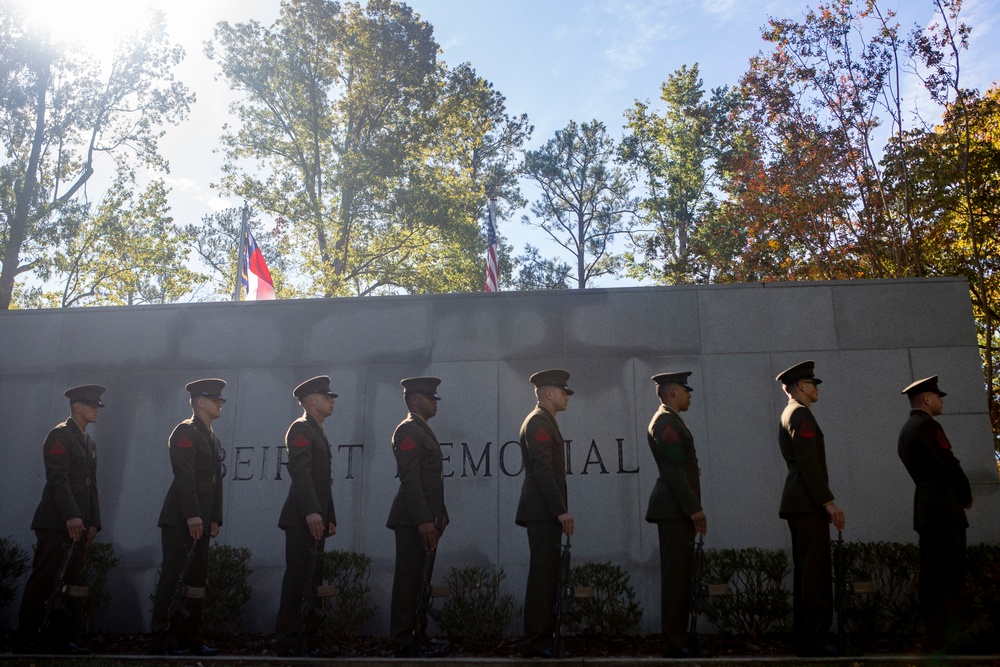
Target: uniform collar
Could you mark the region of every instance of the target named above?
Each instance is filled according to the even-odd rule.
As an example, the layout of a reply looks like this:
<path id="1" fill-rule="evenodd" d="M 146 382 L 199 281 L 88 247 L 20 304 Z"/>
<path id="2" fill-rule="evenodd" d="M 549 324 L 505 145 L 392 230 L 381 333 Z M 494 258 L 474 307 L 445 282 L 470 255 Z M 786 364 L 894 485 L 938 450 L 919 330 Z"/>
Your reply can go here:
<path id="1" fill-rule="evenodd" d="M 536 404 L 536 409 L 541 411 L 547 416 L 554 422 L 556 421 L 556 417 L 554 413 L 551 412 L 548 408 L 544 406 L 540 404 Z"/>
<path id="2" fill-rule="evenodd" d="M 210 436 L 213 435 L 211 428 L 204 423 L 197 415 L 192 415 L 192 424 L 199 430 L 205 433 Z"/>

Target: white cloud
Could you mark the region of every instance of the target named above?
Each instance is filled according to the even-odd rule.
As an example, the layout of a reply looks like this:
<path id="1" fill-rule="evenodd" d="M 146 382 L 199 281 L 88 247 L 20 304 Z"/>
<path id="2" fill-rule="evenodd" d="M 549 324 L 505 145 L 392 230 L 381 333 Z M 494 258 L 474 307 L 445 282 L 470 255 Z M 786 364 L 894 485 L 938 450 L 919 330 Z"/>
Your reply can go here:
<path id="1" fill-rule="evenodd" d="M 737 17 L 738 9 L 741 5 L 735 0 L 702 0 L 702 8 L 704 12 L 715 17 L 725 21 L 731 20 Z"/>

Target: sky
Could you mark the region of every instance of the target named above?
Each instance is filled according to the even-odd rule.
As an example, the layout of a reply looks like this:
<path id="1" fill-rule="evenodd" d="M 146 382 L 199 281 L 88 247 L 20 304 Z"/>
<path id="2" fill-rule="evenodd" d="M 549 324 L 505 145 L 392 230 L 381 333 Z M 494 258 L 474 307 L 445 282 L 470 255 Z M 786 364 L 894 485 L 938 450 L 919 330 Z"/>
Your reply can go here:
<path id="1" fill-rule="evenodd" d="M 680 66 L 698 63 L 706 89 L 735 84 L 752 56 L 769 46 L 759 36 L 769 17 L 800 19 L 817 0 L 542 0 L 412 0 L 407 3 L 431 25 L 448 65 L 468 62 L 506 97 L 509 114 L 526 113 L 535 129 L 528 148 L 537 148 L 570 121 L 602 120 L 616 140 L 622 136 L 623 113 L 637 99 L 657 100 L 661 83 Z M 215 211 L 243 204 L 238 200 L 222 197 L 210 185 L 219 179 L 222 156 L 215 151 L 232 97 L 223 80 L 216 80 L 217 67 L 202 54 L 217 21 L 240 22 L 253 19 L 269 26 L 278 16 L 279 0 L 43 0 L 13 0 L 22 2 L 56 34 L 69 36 L 106 63 L 116 32 L 131 30 L 150 6 L 164 11 L 169 35 L 188 52 L 176 75 L 198 95 L 187 122 L 168 129 L 160 145 L 172 168 L 167 180 L 173 217 L 182 226 Z M 1000 76 L 1000 0 L 966 0 L 961 15 L 973 28 L 971 49 L 962 60 L 964 85 L 985 89 Z M 521 223 L 519 214 L 497 225 L 519 254 L 526 242 L 541 247 L 544 256 L 553 257 L 559 248 L 545 241 L 544 233 Z M 897 9 L 902 25 L 927 25 L 932 19 L 932 0 L 882 0 L 882 9 Z M 99 200 L 111 176 L 112 165 L 100 166 L 88 189 L 88 196 Z M 919 104 L 922 93 L 914 84 L 903 95 Z M 608 279 L 599 283 L 607 286 L 633 283 Z"/>

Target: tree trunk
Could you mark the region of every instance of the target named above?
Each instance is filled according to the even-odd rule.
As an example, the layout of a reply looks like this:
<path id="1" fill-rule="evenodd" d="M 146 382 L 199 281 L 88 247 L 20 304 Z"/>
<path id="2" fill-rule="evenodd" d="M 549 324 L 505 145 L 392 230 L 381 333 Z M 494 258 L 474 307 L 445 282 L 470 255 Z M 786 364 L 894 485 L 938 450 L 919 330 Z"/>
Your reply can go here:
<path id="1" fill-rule="evenodd" d="M 32 202 L 37 188 L 37 173 L 44 136 L 45 123 L 46 95 L 50 76 L 49 63 L 40 64 L 36 72 L 36 121 L 29 162 L 16 197 L 14 217 L 9 220 L 9 233 L 0 271 L 0 310 L 8 310 L 11 304 L 14 284 L 17 276 L 24 270 L 20 265 L 20 251 L 26 238 Z"/>

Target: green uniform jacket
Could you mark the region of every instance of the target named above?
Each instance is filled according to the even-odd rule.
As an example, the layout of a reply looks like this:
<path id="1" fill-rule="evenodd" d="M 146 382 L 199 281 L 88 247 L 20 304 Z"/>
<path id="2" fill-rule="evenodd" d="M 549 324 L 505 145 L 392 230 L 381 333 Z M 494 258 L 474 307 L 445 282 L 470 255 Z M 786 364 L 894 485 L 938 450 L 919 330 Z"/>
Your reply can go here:
<path id="1" fill-rule="evenodd" d="M 43 445 L 43 456 L 46 475 L 46 484 L 31 525 L 32 530 L 66 530 L 66 521 L 79 516 L 86 528 L 101 528 L 100 508 L 96 480 L 96 444 L 71 418 L 51 429 Z"/>
<path id="2" fill-rule="evenodd" d="M 212 522 L 223 525 L 223 497 L 220 444 L 217 438 L 199 418 L 193 416 L 179 423 L 171 433 L 168 443 L 169 452 L 174 478 L 164 501 L 157 526 L 187 527 L 187 519 L 201 516 L 206 532 Z"/>
<path id="3" fill-rule="evenodd" d="M 916 485 L 913 518 L 915 530 L 953 526 L 969 526 L 964 508 L 972 502 L 971 486 L 941 426 L 927 413 L 921 410 L 912 410 L 909 418 L 902 428 L 898 441 L 898 454 Z"/>
<path id="4" fill-rule="evenodd" d="M 397 426 L 392 437 L 392 445 L 397 464 L 397 473 L 400 485 L 391 507 L 386 527 L 414 526 L 430 522 L 440 517 L 448 517 L 444 499 L 443 462 L 439 443 L 426 421 L 410 412 L 404 421 Z"/>
<path id="5" fill-rule="evenodd" d="M 304 415 L 291 424 L 285 436 L 285 443 L 288 455 L 287 469 L 291 478 L 291 485 L 279 518 L 279 527 L 306 526 L 306 514 L 317 513 L 322 516 L 324 529 L 331 523 L 337 525 L 332 493 L 332 482 L 331 449 L 322 427 L 310 416 Z"/>
<path id="6" fill-rule="evenodd" d="M 784 517 L 791 514 L 808 513 L 825 513 L 824 505 L 835 499 L 828 485 L 829 479 L 825 455 L 824 437 L 808 407 L 794 399 L 790 399 L 782 414 L 778 436 L 781 453 L 788 467 L 788 473 L 782 495 L 779 516 Z"/>
<path id="7" fill-rule="evenodd" d="M 520 447 L 522 455 L 524 478 L 515 519 L 516 524 L 523 526 L 529 521 L 539 521 L 552 520 L 568 511 L 564 441 L 554 416 L 546 409 L 539 405 L 525 418 L 520 430 Z"/>
<path id="8" fill-rule="evenodd" d="M 659 472 L 659 476 L 651 493 L 645 518 L 649 522 L 689 519 L 692 514 L 701 511 L 699 469 L 693 438 L 680 415 L 662 404 L 653 417 L 647 429 L 647 440 Z"/>

